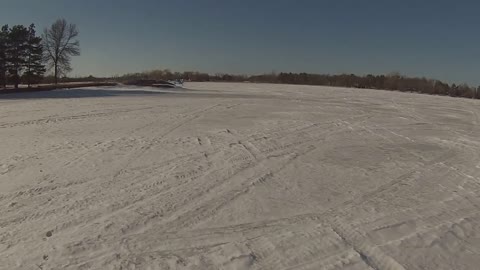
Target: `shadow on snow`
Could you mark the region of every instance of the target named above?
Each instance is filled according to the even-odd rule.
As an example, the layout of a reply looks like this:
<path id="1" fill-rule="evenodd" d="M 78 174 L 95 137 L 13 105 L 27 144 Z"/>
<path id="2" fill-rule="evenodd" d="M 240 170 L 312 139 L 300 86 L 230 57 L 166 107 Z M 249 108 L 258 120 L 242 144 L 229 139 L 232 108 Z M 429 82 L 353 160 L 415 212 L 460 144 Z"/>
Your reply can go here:
<path id="1" fill-rule="evenodd" d="M 82 98 L 108 97 L 129 96 L 157 95 L 172 93 L 168 92 L 159 90 L 137 90 L 139 89 L 131 90 L 107 89 L 100 89 L 92 88 L 88 89 L 82 88 L 76 89 L 61 89 L 48 91 L 28 92 L 24 92 L 4 94 L 0 94 L 0 100 L 17 99 L 59 99 Z"/>

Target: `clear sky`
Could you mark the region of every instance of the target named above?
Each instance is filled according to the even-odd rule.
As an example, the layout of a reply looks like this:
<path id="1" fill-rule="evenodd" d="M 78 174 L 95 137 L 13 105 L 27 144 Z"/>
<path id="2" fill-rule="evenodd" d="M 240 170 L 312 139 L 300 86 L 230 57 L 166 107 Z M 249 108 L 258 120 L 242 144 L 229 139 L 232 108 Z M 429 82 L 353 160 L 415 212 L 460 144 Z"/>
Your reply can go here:
<path id="1" fill-rule="evenodd" d="M 35 23 L 39 31 L 61 16 L 79 27 L 82 56 L 74 58 L 72 75 L 96 75 L 103 76 L 161 68 L 169 68 L 176 71 L 197 70 L 211 73 L 222 72 L 249 74 L 277 71 L 332 73 L 381 74 L 397 71 L 405 74 L 431 77 L 457 83 L 464 82 L 474 85 L 480 84 L 480 1 L 450 0 L 363 0 L 196 0 L 0 0 L 0 24 L 26 24 Z"/>

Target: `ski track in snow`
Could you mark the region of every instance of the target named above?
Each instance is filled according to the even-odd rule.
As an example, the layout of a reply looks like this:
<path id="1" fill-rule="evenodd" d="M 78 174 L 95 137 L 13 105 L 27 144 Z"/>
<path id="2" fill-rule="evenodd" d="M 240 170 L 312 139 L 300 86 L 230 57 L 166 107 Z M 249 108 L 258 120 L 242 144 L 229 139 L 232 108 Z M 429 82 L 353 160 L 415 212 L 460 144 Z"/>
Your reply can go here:
<path id="1" fill-rule="evenodd" d="M 480 102 L 472 100 L 373 90 L 302 86 L 237 83 L 187 83 L 185 89 L 160 90 L 146 87 L 121 87 L 89 88 L 0 96 L 0 137 L 2 144 L 0 155 L 0 269 L 367 269 L 478 269 L 480 256 Z"/>

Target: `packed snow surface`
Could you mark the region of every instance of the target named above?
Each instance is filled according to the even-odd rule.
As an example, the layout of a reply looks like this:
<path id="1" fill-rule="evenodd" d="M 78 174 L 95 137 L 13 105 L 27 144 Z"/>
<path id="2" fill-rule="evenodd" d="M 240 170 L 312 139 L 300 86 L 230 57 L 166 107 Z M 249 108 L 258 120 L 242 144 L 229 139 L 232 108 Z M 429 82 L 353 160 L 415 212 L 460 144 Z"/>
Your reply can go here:
<path id="1" fill-rule="evenodd" d="M 399 270 L 404 269 L 480 269 L 480 101 L 374 90 L 263 84 L 186 83 L 185 89 L 170 89 L 114 87 L 76 89 L 33 93 L 0 95 L 0 269 L 351 269 Z"/>

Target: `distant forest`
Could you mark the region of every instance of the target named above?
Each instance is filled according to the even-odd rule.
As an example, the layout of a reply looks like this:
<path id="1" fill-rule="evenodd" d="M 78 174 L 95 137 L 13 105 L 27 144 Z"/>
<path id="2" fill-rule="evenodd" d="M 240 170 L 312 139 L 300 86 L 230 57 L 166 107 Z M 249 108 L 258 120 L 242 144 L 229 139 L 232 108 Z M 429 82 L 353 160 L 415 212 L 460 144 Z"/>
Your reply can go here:
<path id="1" fill-rule="evenodd" d="M 215 82 L 244 82 L 269 83 L 332 86 L 338 87 L 359 88 L 377 89 L 428 94 L 480 99 L 480 87 L 475 88 L 465 84 L 449 84 L 438 80 L 404 76 L 398 73 L 393 73 L 386 75 L 373 75 L 359 76 L 352 74 L 331 75 L 321 74 L 299 73 L 274 73 L 250 76 L 242 75 L 220 74 L 211 75 L 206 73 L 194 72 L 172 72 L 167 69 L 165 70 L 155 70 L 146 72 L 129 74 L 113 78 L 117 81 L 124 82 L 128 81 L 145 79 L 152 80 L 180 80 L 202 82 L 210 81 Z"/>
<path id="2" fill-rule="evenodd" d="M 71 57 L 81 55 L 78 38 L 79 32 L 75 24 L 69 24 L 65 19 L 59 19 L 50 26 L 44 29 L 42 36 L 38 36 L 34 24 L 29 26 L 17 25 L 10 27 L 6 25 L 0 27 L 0 88 L 19 88 L 19 84 L 33 85 L 41 83 L 56 84 L 60 82 L 111 81 L 125 82 L 139 80 L 171 80 L 227 82 L 245 82 L 314 85 L 359 88 L 380 89 L 407 92 L 411 92 L 458 97 L 480 99 L 480 87 L 472 87 L 466 84 L 449 84 L 438 80 L 432 79 L 404 76 L 398 73 L 393 73 L 386 75 L 372 75 L 360 76 L 352 74 L 331 75 L 325 74 L 297 73 L 275 73 L 256 75 L 209 74 L 198 72 L 173 72 L 169 70 L 156 70 L 139 73 L 127 74 L 110 78 L 97 78 L 92 76 L 79 78 L 68 78 L 67 74 L 72 70 L 71 63 Z M 43 76 L 47 70 L 53 71 L 50 76 Z"/>

